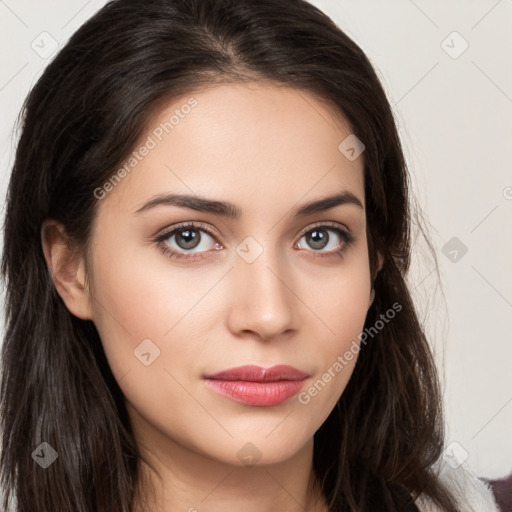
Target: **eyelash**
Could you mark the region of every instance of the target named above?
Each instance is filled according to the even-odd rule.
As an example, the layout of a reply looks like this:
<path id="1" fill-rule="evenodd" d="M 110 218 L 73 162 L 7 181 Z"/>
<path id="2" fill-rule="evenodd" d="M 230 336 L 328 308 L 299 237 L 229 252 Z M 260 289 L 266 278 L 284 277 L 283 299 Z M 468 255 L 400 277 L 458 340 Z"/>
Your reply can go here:
<path id="1" fill-rule="evenodd" d="M 188 255 L 181 253 L 172 249 L 164 242 L 178 232 L 192 229 L 205 232 L 216 240 L 217 235 L 212 229 L 201 223 L 191 222 L 187 222 L 178 225 L 158 236 L 154 241 L 157 245 L 163 254 L 173 259 L 180 260 L 196 261 L 204 259 L 209 251 L 205 251 L 201 253 L 195 253 Z M 318 228 L 326 228 L 337 233 L 344 242 L 341 248 L 337 250 L 333 250 L 326 253 L 320 253 L 316 257 L 320 258 L 338 256 L 347 250 L 353 245 L 355 238 L 353 234 L 341 228 L 336 224 L 326 222 L 313 225 L 301 233 L 299 239 L 305 235 Z M 318 252 L 313 250 L 311 252 Z"/>

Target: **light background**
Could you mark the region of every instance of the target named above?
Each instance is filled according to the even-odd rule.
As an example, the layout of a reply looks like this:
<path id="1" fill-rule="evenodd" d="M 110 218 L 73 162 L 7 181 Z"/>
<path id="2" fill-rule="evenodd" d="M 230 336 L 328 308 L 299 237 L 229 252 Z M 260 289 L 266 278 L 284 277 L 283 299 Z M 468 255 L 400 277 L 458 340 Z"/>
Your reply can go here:
<path id="1" fill-rule="evenodd" d="M 439 291 L 434 262 L 423 256 L 425 248 L 419 240 L 409 280 L 442 371 L 447 416 L 448 442 L 457 442 L 455 452 L 466 458 L 464 465 L 483 477 L 496 478 L 512 472 L 512 273 L 510 269 L 512 249 L 512 29 L 512 0 L 447 1 L 419 0 L 370 1 L 314 0 L 313 4 L 323 10 L 366 52 L 380 76 L 396 115 L 414 186 L 414 193 L 429 224 L 429 233 L 436 249 L 445 299 Z M 52 37 L 61 47 L 73 32 L 106 2 L 102 0 L 0 0 L 0 189 L 3 219 L 5 193 L 16 140 L 13 125 L 25 97 L 51 58 L 37 54 L 51 49 Z"/>

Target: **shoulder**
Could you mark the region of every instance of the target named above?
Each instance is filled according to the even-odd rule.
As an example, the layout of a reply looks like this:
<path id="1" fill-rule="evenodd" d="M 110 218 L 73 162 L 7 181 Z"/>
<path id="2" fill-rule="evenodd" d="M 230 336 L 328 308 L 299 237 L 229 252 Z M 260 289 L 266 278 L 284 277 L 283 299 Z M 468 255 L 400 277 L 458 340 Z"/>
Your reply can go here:
<path id="1" fill-rule="evenodd" d="M 484 481 L 476 476 L 471 469 L 466 463 L 455 467 L 450 466 L 448 463 L 441 459 L 434 468 L 439 478 L 454 495 L 461 510 L 477 512 L 500 512 L 495 500 L 493 492 L 490 486 Z M 417 499 L 416 504 L 420 512 L 443 512 L 425 496 L 422 495 Z"/>

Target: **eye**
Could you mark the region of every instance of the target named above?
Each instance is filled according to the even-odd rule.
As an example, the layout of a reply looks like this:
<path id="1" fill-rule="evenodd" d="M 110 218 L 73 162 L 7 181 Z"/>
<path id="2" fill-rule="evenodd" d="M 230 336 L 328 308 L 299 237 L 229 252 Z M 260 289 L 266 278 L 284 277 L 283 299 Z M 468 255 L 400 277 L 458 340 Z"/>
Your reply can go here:
<path id="1" fill-rule="evenodd" d="M 304 245 L 308 245 L 314 252 L 322 252 L 321 256 L 334 254 L 338 254 L 344 251 L 354 242 L 354 238 L 352 234 L 336 225 L 331 225 L 321 224 L 309 229 L 303 234 L 297 245 L 298 248 L 302 249 Z M 304 244 L 300 241 L 304 239 Z M 324 251 L 323 249 L 328 249 Z"/>
<path id="2" fill-rule="evenodd" d="M 195 223 L 190 222 L 175 227 L 171 230 L 161 235 L 155 240 L 163 253 L 173 258 L 178 259 L 184 258 L 189 260 L 204 258 L 206 253 L 210 250 L 219 250 L 223 247 L 214 238 L 215 235 L 211 229 L 204 226 L 200 226 Z"/>

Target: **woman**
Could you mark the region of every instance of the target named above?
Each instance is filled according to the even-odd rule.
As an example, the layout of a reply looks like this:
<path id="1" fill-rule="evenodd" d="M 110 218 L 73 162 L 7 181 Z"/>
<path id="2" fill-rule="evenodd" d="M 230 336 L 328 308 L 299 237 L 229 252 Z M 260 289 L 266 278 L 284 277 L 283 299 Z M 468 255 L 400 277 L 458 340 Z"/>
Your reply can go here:
<path id="1" fill-rule="evenodd" d="M 119 0 L 109 3 L 78 30 L 42 75 L 24 104 L 23 125 L 8 191 L 2 271 L 7 283 L 7 328 L 2 350 L 2 478 L 7 508 L 10 497 L 19 511 L 167 511 L 171 510 L 326 511 L 466 510 L 454 487 L 439 474 L 443 445 L 442 407 L 433 359 L 405 281 L 410 259 L 410 214 L 407 172 L 392 113 L 381 85 L 364 53 L 320 11 L 302 0 Z M 494 510 L 493 498 L 480 488 L 489 510 Z"/>

